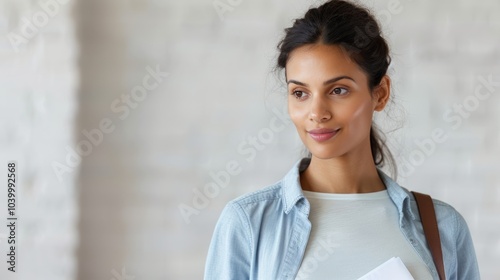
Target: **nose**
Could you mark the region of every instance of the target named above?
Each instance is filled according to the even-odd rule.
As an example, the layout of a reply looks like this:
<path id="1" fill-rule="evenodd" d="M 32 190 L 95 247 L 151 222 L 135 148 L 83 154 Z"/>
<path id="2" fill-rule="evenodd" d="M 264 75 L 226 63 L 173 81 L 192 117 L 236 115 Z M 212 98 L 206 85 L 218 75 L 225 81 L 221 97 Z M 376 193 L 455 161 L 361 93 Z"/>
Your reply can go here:
<path id="1" fill-rule="evenodd" d="M 311 108 L 309 116 L 310 120 L 315 122 L 320 123 L 330 120 L 332 118 L 332 114 L 329 109 L 327 105 L 327 101 L 318 96 L 312 100 L 311 104 Z"/>

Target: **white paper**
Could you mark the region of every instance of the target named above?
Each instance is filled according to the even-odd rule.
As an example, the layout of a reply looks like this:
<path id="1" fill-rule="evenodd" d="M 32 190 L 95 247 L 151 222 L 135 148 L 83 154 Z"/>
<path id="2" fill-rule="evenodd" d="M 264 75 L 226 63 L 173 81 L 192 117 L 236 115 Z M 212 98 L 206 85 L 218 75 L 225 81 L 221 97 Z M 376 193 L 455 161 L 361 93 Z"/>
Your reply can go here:
<path id="1" fill-rule="evenodd" d="M 399 257 L 393 257 L 384 263 L 374 269 L 367 274 L 357 280 L 414 280 L 410 273 L 402 261 Z"/>

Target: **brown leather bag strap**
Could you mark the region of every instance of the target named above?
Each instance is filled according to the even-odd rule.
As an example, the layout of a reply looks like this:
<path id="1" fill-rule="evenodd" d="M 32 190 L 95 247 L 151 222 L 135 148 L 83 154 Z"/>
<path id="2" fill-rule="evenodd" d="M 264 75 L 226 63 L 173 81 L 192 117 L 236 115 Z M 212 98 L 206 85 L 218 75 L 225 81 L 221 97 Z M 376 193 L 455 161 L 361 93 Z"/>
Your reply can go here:
<path id="1" fill-rule="evenodd" d="M 428 195 L 412 191 L 413 194 L 416 200 L 419 213 L 423 227 L 424 233 L 433 258 L 440 279 L 445 280 L 445 274 L 440 237 L 434 207 L 432 200 L 432 198 Z"/>

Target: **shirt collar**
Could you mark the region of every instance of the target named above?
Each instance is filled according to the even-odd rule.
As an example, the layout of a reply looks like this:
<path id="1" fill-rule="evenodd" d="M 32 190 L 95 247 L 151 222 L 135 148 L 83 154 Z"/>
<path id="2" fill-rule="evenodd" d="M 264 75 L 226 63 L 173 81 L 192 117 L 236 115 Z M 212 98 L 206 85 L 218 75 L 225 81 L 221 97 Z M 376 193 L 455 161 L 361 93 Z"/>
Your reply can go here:
<path id="1" fill-rule="evenodd" d="M 286 174 L 282 180 L 282 187 L 284 203 L 284 211 L 287 215 L 291 211 L 294 206 L 296 206 L 303 212 L 308 215 L 310 207 L 309 203 L 303 194 L 300 182 L 300 172 L 304 171 L 309 165 L 311 159 L 306 157 L 301 159 L 296 162 L 291 170 Z M 401 223 L 405 212 L 409 213 L 410 216 L 414 221 L 416 217 L 410 204 L 410 195 L 409 191 L 402 187 L 381 170 L 377 168 L 378 173 L 386 188 L 391 199 L 396 206 L 400 215 L 400 223 Z"/>
<path id="2" fill-rule="evenodd" d="M 411 206 L 410 202 L 411 198 L 410 192 L 405 188 L 401 186 L 379 168 L 377 168 L 379 175 L 387 189 L 389 196 L 397 208 L 400 216 L 400 224 L 402 220 L 405 213 L 409 213 L 412 220 L 416 220 L 416 216 L 414 210 Z"/>
<path id="3" fill-rule="evenodd" d="M 285 176 L 282 180 L 282 187 L 284 203 L 284 211 L 287 215 L 297 203 L 301 201 L 305 203 L 297 205 L 299 208 L 299 210 L 303 210 L 308 216 L 309 212 L 309 204 L 307 200 L 304 196 L 302 190 L 300 183 L 300 173 L 306 169 L 310 162 L 310 158 L 302 158 L 295 163 L 293 167 Z"/>

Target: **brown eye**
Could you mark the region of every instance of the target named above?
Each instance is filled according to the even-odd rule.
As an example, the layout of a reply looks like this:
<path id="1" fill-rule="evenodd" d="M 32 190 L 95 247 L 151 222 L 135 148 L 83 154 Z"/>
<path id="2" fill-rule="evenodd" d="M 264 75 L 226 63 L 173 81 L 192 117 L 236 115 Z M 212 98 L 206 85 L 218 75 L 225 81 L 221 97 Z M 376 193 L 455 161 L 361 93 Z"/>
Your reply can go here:
<path id="1" fill-rule="evenodd" d="M 348 90 L 345 88 L 338 87 L 338 88 L 333 89 L 332 93 L 333 92 L 336 95 L 344 95 L 348 93 Z"/>
<path id="2" fill-rule="evenodd" d="M 292 95 L 296 97 L 295 98 L 299 99 L 303 99 L 304 98 L 306 94 L 302 91 L 294 91 L 293 90 Z"/>

